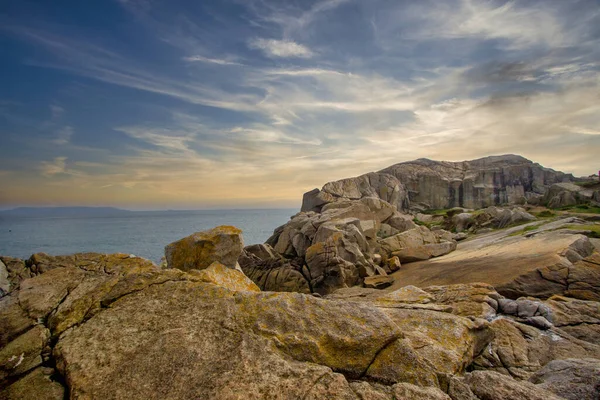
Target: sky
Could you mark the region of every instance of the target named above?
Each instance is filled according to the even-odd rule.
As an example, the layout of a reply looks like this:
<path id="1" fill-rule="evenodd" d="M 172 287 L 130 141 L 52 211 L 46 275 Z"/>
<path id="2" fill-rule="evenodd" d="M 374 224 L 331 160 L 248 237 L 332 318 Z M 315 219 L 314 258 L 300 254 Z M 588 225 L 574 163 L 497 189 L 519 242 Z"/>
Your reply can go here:
<path id="1" fill-rule="evenodd" d="M 69 205 L 112 206 L 134 209 L 174 209 L 299 207 L 303 193 L 333 180 L 354 176 L 417 158 L 457 161 L 510 153 L 519 154 L 551 168 L 586 176 L 600 170 L 600 0 L 531 0 L 509 1 L 471 0 L 277 0 L 154 0 L 52 1 L 8 0 L 0 2 L 0 207 Z"/>

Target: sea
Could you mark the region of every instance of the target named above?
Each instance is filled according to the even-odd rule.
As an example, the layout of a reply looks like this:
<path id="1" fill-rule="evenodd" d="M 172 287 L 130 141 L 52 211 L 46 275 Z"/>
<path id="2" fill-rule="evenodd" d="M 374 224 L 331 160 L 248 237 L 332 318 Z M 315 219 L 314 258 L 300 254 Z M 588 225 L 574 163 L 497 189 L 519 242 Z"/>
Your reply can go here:
<path id="1" fill-rule="evenodd" d="M 83 252 L 114 253 L 126 253 L 146 258 L 158 263 L 163 256 L 165 245 L 199 231 L 205 230 L 221 225 L 232 225 L 242 229 L 244 245 L 263 243 L 271 236 L 275 228 L 287 222 L 291 216 L 297 213 L 297 209 L 246 209 L 242 210 L 163 211 L 144 211 L 132 212 L 117 216 L 35 217 L 9 216 L 0 216 L 0 255 L 26 259 L 34 253 L 42 252 L 52 255 L 62 255 Z"/>

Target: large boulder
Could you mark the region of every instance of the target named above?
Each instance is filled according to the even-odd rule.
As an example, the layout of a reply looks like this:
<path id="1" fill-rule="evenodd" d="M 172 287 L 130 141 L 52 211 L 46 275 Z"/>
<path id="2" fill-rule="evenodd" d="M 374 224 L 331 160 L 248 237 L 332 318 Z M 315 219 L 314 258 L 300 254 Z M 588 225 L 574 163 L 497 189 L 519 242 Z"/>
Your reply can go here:
<path id="1" fill-rule="evenodd" d="M 556 183 L 549 187 L 544 197 L 544 201 L 549 208 L 558 208 L 580 204 L 586 204 L 595 201 L 595 196 L 597 196 L 593 189 L 588 188 L 568 182 L 563 182 L 561 183 Z"/>
<path id="2" fill-rule="evenodd" d="M 517 381 L 501 374 L 490 371 L 476 371 L 465 375 L 464 382 L 469 388 L 471 393 L 475 395 L 475 399 L 496 400 L 563 400 L 563 398 L 551 392 L 529 382 Z"/>
<path id="3" fill-rule="evenodd" d="M 595 344 L 580 340 L 559 329 L 553 329 L 549 331 L 540 330 L 533 326 L 521 323 L 508 318 L 498 318 L 491 323 L 491 327 L 494 332 L 494 340 L 490 343 L 488 348 L 475 359 L 474 364 L 475 369 L 485 369 L 521 379 L 527 379 L 534 373 L 552 360 L 572 358 L 600 358 L 600 346 Z"/>
<path id="4" fill-rule="evenodd" d="M 569 400 L 596 400 L 600 398 L 600 359 L 589 358 L 587 359 L 573 359 L 555 360 L 550 362 L 532 376 L 529 381 L 535 384 L 538 388 L 542 388 Z"/>
<path id="5" fill-rule="evenodd" d="M 401 263 L 406 263 L 423 260 L 449 253 L 456 249 L 456 242 L 452 240 L 444 240 L 422 225 L 412 229 L 384 239 L 380 240 L 381 249 L 390 257 L 394 256 L 398 257 Z"/>
<path id="6" fill-rule="evenodd" d="M 593 343 L 600 343 L 600 304 L 596 301 L 583 300 L 555 295 L 548 299 L 545 304 L 551 311 L 553 325 L 578 339 Z"/>
<path id="7" fill-rule="evenodd" d="M 422 288 L 433 285 L 448 285 L 464 283 L 485 282 L 493 285 L 501 295 L 514 299 L 524 296 L 533 296 L 544 299 L 557 295 L 565 295 L 581 299 L 598 301 L 600 297 L 600 290 L 597 283 L 600 278 L 600 256 L 594 252 L 594 247 L 586 236 L 555 230 L 565 223 L 569 224 L 568 220 L 562 224 L 549 223 L 547 229 L 540 227 L 527 237 L 522 227 L 517 227 L 480 236 L 460 244 L 454 252 L 443 256 L 413 263 L 403 264 L 401 269 L 392 274 L 398 283 L 392 286 L 397 289 L 401 285 L 414 285 Z"/>
<path id="8" fill-rule="evenodd" d="M 208 267 L 214 262 L 219 262 L 229 268 L 236 268 L 238 259 L 243 249 L 242 231 L 232 226 L 219 226 L 208 231 L 198 232 L 170 244 L 165 247 L 165 255 L 168 268 L 176 268 L 185 271 L 196 269 L 200 270 Z"/>

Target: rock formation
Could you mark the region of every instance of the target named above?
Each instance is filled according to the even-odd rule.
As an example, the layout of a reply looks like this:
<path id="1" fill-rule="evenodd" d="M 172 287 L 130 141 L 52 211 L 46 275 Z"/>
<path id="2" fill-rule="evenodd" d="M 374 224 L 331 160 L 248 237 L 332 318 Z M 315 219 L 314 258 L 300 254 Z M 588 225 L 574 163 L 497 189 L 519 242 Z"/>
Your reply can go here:
<path id="1" fill-rule="evenodd" d="M 540 221 L 478 236 L 466 242 L 461 242 L 457 251 L 444 256 L 426 261 L 407 264 L 392 275 L 397 281 L 394 287 L 409 285 L 421 286 L 477 282 L 486 282 L 491 284 L 502 294 L 513 299 L 523 296 L 533 296 L 547 298 L 556 295 L 565 295 L 586 300 L 600 300 L 600 260 L 589 238 L 579 233 L 576 227 L 584 221 L 575 218 L 567 218 L 556 221 Z"/>
<path id="2" fill-rule="evenodd" d="M 508 204 L 539 203 L 552 184 L 575 180 L 572 175 L 552 170 L 517 155 L 502 155 L 461 162 L 444 162 L 422 159 L 396 164 L 380 171 L 353 178 L 328 183 L 320 190 L 316 189 L 305 194 L 303 200 L 302 211 L 319 211 L 326 204 L 345 199 L 359 199 L 363 197 L 378 197 L 396 206 L 398 210 L 419 209 L 442 209 L 461 207 L 478 209 L 496 205 Z"/>
<path id="3" fill-rule="evenodd" d="M 245 274 L 264 290 L 292 291 L 311 293 L 327 294 L 339 288 L 360 285 L 367 278 L 378 281 L 380 287 L 385 278 L 373 278 L 391 273 L 390 263 L 422 260 L 448 253 L 456 248 L 456 243 L 448 232 L 442 230 L 431 232 L 428 228 L 415 226 L 412 216 L 398 212 L 395 206 L 377 197 L 365 197 L 355 200 L 342 200 L 324 205 L 319 213 L 312 211 L 298 213 L 286 224 L 276 229 L 274 235 L 263 245 L 246 249 L 238 261 Z"/>
<path id="4" fill-rule="evenodd" d="M 580 300 L 518 300 L 515 308 L 489 285 L 481 284 L 403 288 L 389 292 L 355 287 L 338 290 L 322 299 L 307 294 L 261 292 L 241 272 L 212 257 L 201 261 L 210 267 L 198 270 L 161 269 L 148 261 L 128 255 L 104 255 L 90 253 L 58 257 L 36 255 L 26 262 L 13 259 L 7 265 L 22 266 L 20 278 L 13 274 L 13 289 L 0 299 L 0 399 L 127 398 L 160 399 L 202 398 L 227 399 L 465 399 L 560 399 L 567 392 L 561 382 L 568 382 L 570 392 L 579 394 L 578 400 L 597 399 L 596 375 L 600 346 L 576 337 L 557 326 L 583 320 L 593 325 L 598 313 L 578 317 L 574 310 L 585 310 L 591 302 Z M 538 316 L 551 324 L 541 329 L 527 318 Z M 270 251 L 266 248 L 255 248 L 253 255 Z"/>
<path id="5" fill-rule="evenodd" d="M 382 288 L 392 284 L 390 261 L 395 256 L 400 263 L 422 261 L 448 254 L 456 249 L 457 241 L 465 239 L 467 235 L 460 235 L 463 231 L 476 232 L 507 227 L 537 219 L 514 203 L 539 203 L 554 196 L 554 188 L 580 187 L 570 183 L 556 183 L 575 179 L 570 175 L 548 169 L 519 156 L 504 155 L 457 163 L 432 161 L 424 159 L 394 165 L 381 171 L 329 183 L 304 195 L 302 210 L 287 223 L 277 229 L 258 254 L 246 251 L 238 261 L 244 272 L 263 290 L 279 290 L 326 294 L 338 288 L 364 284 L 373 287 Z M 455 207 L 446 212 L 446 217 L 419 213 L 415 210 Z M 508 208 L 495 207 L 498 204 L 514 204 Z M 481 208 L 477 210 L 468 210 L 462 207 Z M 414 220 L 424 226 L 416 226 Z"/>
<path id="6" fill-rule="evenodd" d="M 544 199 L 545 204 L 550 208 L 558 208 L 580 204 L 591 204 L 596 206 L 600 206 L 600 194 L 599 185 L 595 185 L 590 187 L 585 187 L 569 182 L 565 182 L 552 185 L 545 194 Z"/>

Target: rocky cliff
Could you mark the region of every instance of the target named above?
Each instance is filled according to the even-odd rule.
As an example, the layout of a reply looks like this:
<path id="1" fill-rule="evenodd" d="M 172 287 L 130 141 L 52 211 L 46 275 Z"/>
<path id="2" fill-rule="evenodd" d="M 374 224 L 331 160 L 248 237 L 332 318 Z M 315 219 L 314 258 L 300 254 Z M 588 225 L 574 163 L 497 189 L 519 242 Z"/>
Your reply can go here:
<path id="1" fill-rule="evenodd" d="M 482 208 L 495 205 L 508 204 L 538 203 L 551 185 L 556 183 L 572 181 L 574 176 L 547 168 L 517 155 L 502 155 L 461 162 L 450 162 L 422 159 L 396 164 L 377 172 L 367 174 L 356 177 L 328 183 L 320 190 L 316 189 L 305 194 L 303 200 L 302 211 L 318 211 L 326 204 L 344 199 L 353 199 L 376 196 L 396 206 L 400 210 L 407 210 L 411 207 L 417 209 L 441 209 L 457 207 L 474 208 Z"/>

